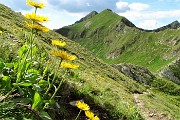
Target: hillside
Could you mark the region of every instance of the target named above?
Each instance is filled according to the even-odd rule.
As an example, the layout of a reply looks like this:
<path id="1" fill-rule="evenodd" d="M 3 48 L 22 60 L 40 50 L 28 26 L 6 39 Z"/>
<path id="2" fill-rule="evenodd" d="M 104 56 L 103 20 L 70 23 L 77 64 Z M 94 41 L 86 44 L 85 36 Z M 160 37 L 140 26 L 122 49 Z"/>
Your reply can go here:
<path id="1" fill-rule="evenodd" d="M 85 21 L 72 25 L 61 28 L 55 31 L 77 42 L 92 52 L 94 55 L 103 60 L 107 63 L 112 64 L 127 63 L 131 63 L 136 65 L 143 66 L 147 68 L 153 72 L 159 72 L 162 68 L 178 58 L 180 51 L 180 25 L 178 21 L 172 22 L 171 24 L 162 27 L 155 30 L 144 30 L 135 26 L 135 25 L 125 18 L 116 14 L 109 10 L 104 10 L 104 11 Z"/>
<path id="2" fill-rule="evenodd" d="M 60 120 L 64 119 L 73 120 L 77 115 L 79 111 L 75 107 L 70 105 L 70 102 L 83 99 L 87 103 L 88 103 L 93 111 L 103 120 L 116 120 L 121 119 L 125 120 L 160 119 L 179 119 L 180 117 L 179 113 L 180 109 L 180 87 L 176 84 L 165 79 L 159 78 L 153 78 L 148 85 L 141 84 L 125 76 L 112 67 L 93 55 L 88 50 L 81 46 L 83 41 L 79 44 L 53 31 L 50 31 L 46 33 L 38 33 L 36 44 L 39 48 L 37 59 L 40 60 L 41 53 L 45 52 L 47 55 L 47 61 L 40 64 L 44 68 L 48 66 L 51 73 L 58 71 L 57 77 L 59 78 L 56 82 L 61 79 L 61 75 L 63 71 L 59 70 L 59 68 L 55 67 L 58 60 L 50 56 L 50 50 L 55 47 L 51 45 L 51 39 L 57 39 L 65 41 L 68 45 L 64 49 L 70 53 L 77 56 L 76 64 L 80 66 L 77 70 L 69 70 L 68 77 L 64 83 L 62 88 L 59 90 L 54 102 L 55 104 L 53 109 L 47 109 L 46 111 L 53 120 Z M 26 36 L 30 31 L 24 23 L 27 19 L 19 13 L 14 12 L 9 8 L 1 4 L 0 5 L 0 29 L 2 32 L 0 35 L 0 82 L 4 81 L 4 75 L 12 72 L 16 68 L 7 69 L 19 57 L 18 53 L 20 47 L 24 44 Z M 81 31 L 81 35 L 76 37 L 80 39 L 78 40 L 83 40 L 83 37 L 94 34 L 94 38 L 103 38 L 100 33 L 103 32 L 99 30 L 110 32 L 109 29 L 102 29 L 105 28 L 111 28 L 112 30 L 117 29 L 116 33 L 123 27 L 124 34 L 120 32 L 126 38 L 131 38 L 124 35 L 129 29 L 133 36 L 136 34 L 132 32 L 133 30 L 137 31 L 133 24 L 126 19 L 113 13 L 109 14 L 109 19 L 104 19 L 103 23 L 98 23 L 97 16 L 108 16 L 105 14 L 111 12 L 106 10 L 103 15 L 102 12 L 87 20 L 94 19 L 95 23 L 85 21 L 74 25 L 79 27 L 71 27 L 75 31 L 80 31 L 75 34 L 71 34 L 75 39 L 77 34 Z M 31 107 L 32 103 L 27 103 L 26 98 L 24 103 L 23 103 L 24 99 L 18 99 L 22 96 L 12 96 L 7 99 L 16 99 L 7 104 L 7 100 L 1 100 L 5 96 L 4 89 L 0 83 L 0 119 L 18 119 L 15 117 L 21 117 L 20 108 L 16 104 L 21 105 L 21 101 L 27 109 L 27 107 Z M 102 50 L 99 48 L 93 49 L 97 56 L 101 58 L 105 58 L 108 56 L 107 62 L 111 63 L 110 60 L 114 60 L 112 62 L 118 61 L 118 57 L 109 52 L 114 50 L 114 48 L 112 47 L 107 48 L 113 39 L 109 39 L 104 37 L 104 39 L 98 39 L 95 41 L 91 41 L 92 44 L 88 45 L 88 49 L 93 48 L 93 45 L 100 45 L 104 44 L 97 41 L 105 40 L 106 44 L 103 45 Z M 78 29 L 85 25 L 87 28 L 91 28 L 91 24 L 95 24 L 90 31 L 84 32 Z M 21 94 L 24 88 L 20 90 L 13 91 L 17 94 Z M 132 50 L 136 48 L 133 46 L 127 49 L 133 54 Z M 123 45 L 132 44 L 127 41 L 123 41 Z M 126 27 L 119 19 L 129 24 Z M 85 119 L 85 116 L 82 112 L 80 119 Z M 112 23 L 112 18 L 117 18 L 117 20 Z M 118 26 L 115 28 L 112 27 L 119 22 Z M 173 50 L 177 50 L 177 45 L 174 46 Z M 123 53 L 124 57 L 128 57 L 127 54 Z M 33 87 L 28 87 L 29 91 Z M 108 23 L 113 24 L 110 27 Z M 132 58 L 129 54 L 129 60 Z M 171 59 L 165 62 L 169 63 Z M 49 63 L 48 60 L 54 60 Z M 39 66 L 39 71 L 43 71 L 40 68 Z M 53 78 L 49 77 L 48 81 Z M 107 51 L 103 51 L 106 47 Z M 105 52 L 107 56 L 103 56 Z M 11 102 L 15 102 L 15 104 L 11 104 Z M 24 107 L 23 111 L 27 111 Z M 35 111 L 30 109 L 32 113 Z M 107 23 L 104 27 L 104 22 Z M 136 59 L 137 64 L 139 59 Z M 134 30 L 130 29 L 132 26 Z M 120 47 L 115 46 L 116 49 Z M 90 37 L 89 40 L 93 40 Z M 114 39 L 114 41 L 119 42 Z M 167 41 L 170 45 L 169 41 Z M 28 115 L 24 117 L 28 117 Z"/>

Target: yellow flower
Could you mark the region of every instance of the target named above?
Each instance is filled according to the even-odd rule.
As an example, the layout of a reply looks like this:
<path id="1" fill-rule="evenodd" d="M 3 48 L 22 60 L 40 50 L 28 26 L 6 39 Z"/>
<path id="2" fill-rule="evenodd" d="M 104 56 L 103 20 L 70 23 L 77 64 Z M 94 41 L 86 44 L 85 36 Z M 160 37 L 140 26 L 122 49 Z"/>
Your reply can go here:
<path id="1" fill-rule="evenodd" d="M 64 42 L 56 40 L 52 40 L 52 45 L 56 45 L 62 47 L 64 47 L 66 44 L 66 42 Z"/>
<path id="2" fill-rule="evenodd" d="M 45 7 L 44 4 L 45 3 L 38 3 L 33 1 L 27 0 L 26 0 L 26 4 L 30 6 L 32 6 L 36 8 L 40 8 L 41 9 Z"/>
<path id="3" fill-rule="evenodd" d="M 40 23 L 47 22 L 48 21 L 48 17 L 37 15 L 37 14 L 33 12 L 34 13 L 29 14 L 31 13 L 28 13 L 24 16 L 29 19 L 30 19 L 35 22 L 42 22 Z"/>
<path id="4" fill-rule="evenodd" d="M 62 62 L 61 65 L 62 67 L 66 68 L 75 69 L 76 69 L 80 66 L 67 62 Z"/>
<path id="5" fill-rule="evenodd" d="M 95 116 L 95 117 L 90 120 L 100 120 L 99 117 Z"/>
<path id="6" fill-rule="evenodd" d="M 93 119 L 94 117 L 94 113 L 90 111 L 85 111 L 85 115 L 90 119 Z"/>
<path id="7" fill-rule="evenodd" d="M 0 34 L 2 34 L 3 33 L 0 29 Z"/>
<path id="8" fill-rule="evenodd" d="M 86 103 L 79 101 L 76 103 L 76 106 L 80 109 L 85 111 L 90 110 L 90 108 Z"/>
<path id="9" fill-rule="evenodd" d="M 49 31 L 49 29 L 40 25 L 36 24 L 31 24 L 27 22 L 25 22 L 28 27 L 34 29 L 38 31 L 47 32 Z"/>
<path id="10" fill-rule="evenodd" d="M 63 59 L 68 60 L 75 60 L 76 58 L 76 56 L 72 55 L 68 55 L 66 51 L 57 51 L 53 50 L 52 49 L 51 54 L 55 56 L 60 57 Z"/>

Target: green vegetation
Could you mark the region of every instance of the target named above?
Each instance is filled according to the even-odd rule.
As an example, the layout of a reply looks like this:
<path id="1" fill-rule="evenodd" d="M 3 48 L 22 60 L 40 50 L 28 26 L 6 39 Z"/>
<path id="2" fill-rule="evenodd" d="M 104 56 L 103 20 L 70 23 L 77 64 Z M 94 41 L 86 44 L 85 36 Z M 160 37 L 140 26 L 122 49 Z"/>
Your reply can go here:
<path id="1" fill-rule="evenodd" d="M 65 27 L 56 31 L 57 32 L 71 39 L 76 41 L 89 50 L 96 56 L 100 58 L 106 62 L 110 64 L 130 63 L 146 67 L 153 72 L 158 72 L 163 67 L 171 62 L 178 57 L 178 52 L 180 45 L 179 41 L 180 37 L 180 31 L 176 29 L 166 29 L 158 32 L 154 31 L 147 31 L 136 28 L 132 23 L 125 18 L 118 15 L 108 10 L 104 10 L 104 11 L 85 21 Z M 66 31 L 62 30 L 66 29 Z"/>
<path id="2" fill-rule="evenodd" d="M 178 119 L 180 116 L 176 112 L 180 110 L 179 101 L 179 86 L 171 82 L 169 84 L 166 79 L 158 79 L 153 81 L 150 86 L 140 84 L 125 76 L 112 67 L 96 57 L 95 57 L 88 51 L 80 45 L 52 31 L 45 33 L 37 32 L 35 41 L 30 46 L 30 48 L 25 46 L 27 39 L 26 39 L 31 32 L 29 28 L 24 23 L 24 21 L 29 21 L 19 13 L 16 13 L 3 5 L 0 4 L 0 30 L 3 32 L 0 35 L 0 107 L 0 119 L 23 119 L 21 118 L 35 119 L 39 118 L 44 120 L 51 119 L 55 120 L 60 118 L 63 119 L 74 120 L 79 113 L 79 109 L 71 105 L 75 101 L 83 99 L 90 107 L 91 111 L 101 119 L 114 120 L 120 119 L 137 120 L 142 120 L 144 116 L 142 111 L 138 107 L 134 100 L 133 94 L 136 93 L 143 96 L 139 98 L 143 100 L 146 109 L 150 108 L 155 109 L 157 113 L 162 113 L 172 118 Z M 66 69 L 62 69 L 59 65 L 60 59 L 51 55 L 49 51 L 53 49 L 58 50 L 62 49 L 68 53 L 77 57 L 77 61 L 72 62 L 79 65 L 79 69 L 69 69 L 64 79 L 62 79 Z M 62 48 L 58 48 L 50 44 L 52 39 L 65 41 L 67 45 Z M 84 112 L 81 112 L 78 118 L 82 119 L 86 119 Z M 24 59 L 23 55 L 27 55 L 27 51 L 31 51 L 33 52 L 27 56 L 31 59 Z M 19 71 L 21 71 L 20 81 L 16 82 Z M 148 94 L 143 94 L 147 90 L 151 92 Z M 20 69 L 16 66 L 23 66 L 27 66 Z M 171 87 L 175 88 L 170 91 Z M 106 20 L 104 21 L 108 22 L 111 20 Z M 159 81 L 165 82 L 163 84 Z"/>

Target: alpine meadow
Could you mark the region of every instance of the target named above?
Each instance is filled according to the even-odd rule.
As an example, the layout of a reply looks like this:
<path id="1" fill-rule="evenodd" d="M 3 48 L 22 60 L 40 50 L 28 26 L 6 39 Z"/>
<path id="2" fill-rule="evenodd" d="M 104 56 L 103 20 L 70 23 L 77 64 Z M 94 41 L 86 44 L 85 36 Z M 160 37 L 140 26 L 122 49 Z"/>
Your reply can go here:
<path id="1" fill-rule="evenodd" d="M 46 7 L 44 3 L 27 0 L 26 4 L 34 9 L 34 11 L 23 15 L 0 3 L 0 119 L 3 120 L 179 120 L 180 118 L 180 38 L 180 23 L 175 21 L 165 26 L 152 30 L 147 30 L 137 27 L 130 21 L 126 18 L 115 13 L 111 9 L 106 9 L 99 13 L 95 11 L 93 11 L 78 21 L 71 25 L 57 29 L 51 30 L 41 24 L 50 21 L 48 16 L 43 16 L 39 14 Z"/>

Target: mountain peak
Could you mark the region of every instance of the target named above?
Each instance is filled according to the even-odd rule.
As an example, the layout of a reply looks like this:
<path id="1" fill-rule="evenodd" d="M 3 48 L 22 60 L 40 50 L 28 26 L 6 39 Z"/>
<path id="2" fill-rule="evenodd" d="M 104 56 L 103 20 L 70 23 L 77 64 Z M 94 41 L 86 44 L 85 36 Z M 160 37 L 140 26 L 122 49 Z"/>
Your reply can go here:
<path id="1" fill-rule="evenodd" d="M 112 12 L 112 10 L 110 9 L 106 9 L 104 10 Z"/>
<path id="2" fill-rule="evenodd" d="M 94 11 L 91 12 L 84 17 L 80 19 L 80 20 L 75 22 L 75 24 L 78 23 L 85 21 L 88 19 L 89 19 L 98 14 L 98 12 Z"/>
<path id="3" fill-rule="evenodd" d="M 180 27 L 180 24 L 177 20 L 167 25 L 167 27 L 168 27 L 172 29 L 176 29 Z"/>
<path id="4" fill-rule="evenodd" d="M 169 24 L 162 27 L 158 28 L 154 30 L 150 30 L 148 31 L 153 31 L 157 32 L 162 31 L 168 29 L 176 29 L 180 28 L 180 24 L 177 20 Z"/>

